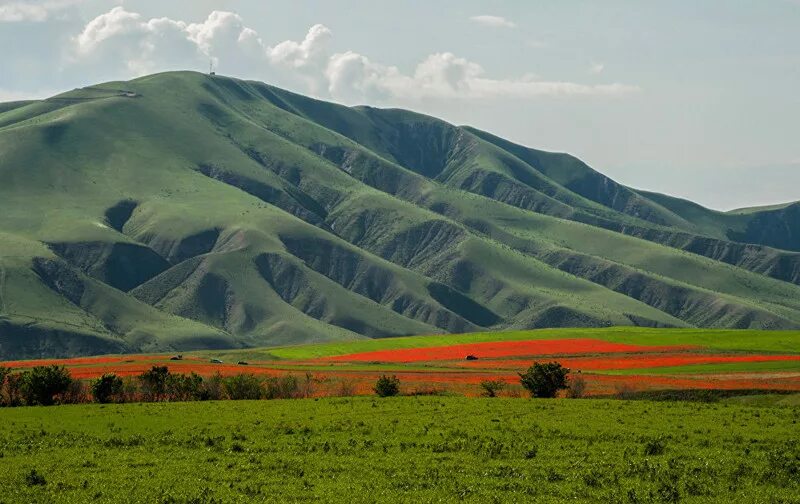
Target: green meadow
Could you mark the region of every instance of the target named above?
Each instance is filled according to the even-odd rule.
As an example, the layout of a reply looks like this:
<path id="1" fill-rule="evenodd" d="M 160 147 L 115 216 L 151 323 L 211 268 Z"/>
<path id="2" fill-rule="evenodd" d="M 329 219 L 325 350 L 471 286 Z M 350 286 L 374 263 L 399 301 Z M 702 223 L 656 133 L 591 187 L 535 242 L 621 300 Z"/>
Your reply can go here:
<path id="1" fill-rule="evenodd" d="M 0 503 L 29 503 L 127 502 L 132 503 L 324 502 L 400 502 L 741 502 L 800 503 L 800 447 L 798 443 L 800 404 L 796 396 L 760 396 L 756 398 L 735 398 L 709 403 L 596 400 L 468 399 L 457 397 L 339 398 L 293 400 L 62 406 L 55 408 L 30 407 L 0 410 Z"/>

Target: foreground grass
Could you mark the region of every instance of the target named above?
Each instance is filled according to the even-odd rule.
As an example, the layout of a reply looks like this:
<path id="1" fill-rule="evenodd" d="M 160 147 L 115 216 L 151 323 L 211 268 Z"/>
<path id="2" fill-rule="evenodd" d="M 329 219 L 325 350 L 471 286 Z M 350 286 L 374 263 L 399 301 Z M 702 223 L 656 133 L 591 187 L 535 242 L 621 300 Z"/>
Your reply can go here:
<path id="1" fill-rule="evenodd" d="M 587 400 L 471 399 L 452 397 L 412 397 L 377 399 L 363 397 L 313 400 L 65 406 L 54 408 L 0 409 L 0 502 L 253 502 L 268 501 L 431 502 L 435 501 L 510 502 L 800 502 L 800 447 L 797 443 L 800 407 L 784 398 L 765 398 L 753 405 L 734 400 L 714 404 Z"/>

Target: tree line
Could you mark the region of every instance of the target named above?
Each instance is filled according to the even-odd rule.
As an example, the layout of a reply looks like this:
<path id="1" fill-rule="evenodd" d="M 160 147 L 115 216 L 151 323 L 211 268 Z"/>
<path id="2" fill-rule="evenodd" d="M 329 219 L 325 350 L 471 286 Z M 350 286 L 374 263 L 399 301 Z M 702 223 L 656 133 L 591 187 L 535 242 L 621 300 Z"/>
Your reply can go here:
<path id="1" fill-rule="evenodd" d="M 303 375 L 259 376 L 245 373 L 224 377 L 218 373 L 209 377 L 203 377 L 193 372 L 188 374 L 170 372 L 167 366 L 155 366 L 137 376 L 121 377 L 113 373 L 107 373 L 89 382 L 73 378 L 63 365 L 38 366 L 18 373 L 0 365 L 0 406 L 8 406 L 70 404 L 93 402 L 103 403 L 224 400 L 286 399 L 312 397 L 315 386 L 322 381 L 309 372 Z M 586 385 L 579 374 L 570 377 L 569 370 L 556 362 L 546 363 L 535 363 L 524 373 L 520 373 L 520 383 L 533 397 L 544 398 L 556 397 L 559 391 L 566 389 L 568 397 L 582 397 Z M 380 397 L 400 395 L 400 380 L 395 376 L 381 375 L 372 390 Z M 495 397 L 506 386 L 505 382 L 495 380 L 481 382 L 480 386 L 485 397 Z M 354 395 L 354 390 L 348 390 L 341 395 Z"/>

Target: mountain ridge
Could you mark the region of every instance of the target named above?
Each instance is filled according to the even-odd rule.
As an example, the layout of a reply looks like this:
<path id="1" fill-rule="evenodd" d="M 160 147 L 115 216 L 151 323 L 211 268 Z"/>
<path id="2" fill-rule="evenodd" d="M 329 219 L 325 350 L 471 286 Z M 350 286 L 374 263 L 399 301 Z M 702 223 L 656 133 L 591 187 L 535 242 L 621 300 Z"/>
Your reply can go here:
<path id="1" fill-rule="evenodd" d="M 404 110 L 344 106 L 320 101 L 257 82 L 186 72 L 172 72 L 79 89 L 45 100 L 0 109 L 0 272 L 0 358 L 75 355 L 101 352 L 236 347 L 413 334 L 562 326 L 748 327 L 786 329 L 800 327 L 800 217 L 791 207 L 724 217 L 667 196 L 630 189 L 611 180 L 572 156 L 526 148 L 481 131 Z"/>

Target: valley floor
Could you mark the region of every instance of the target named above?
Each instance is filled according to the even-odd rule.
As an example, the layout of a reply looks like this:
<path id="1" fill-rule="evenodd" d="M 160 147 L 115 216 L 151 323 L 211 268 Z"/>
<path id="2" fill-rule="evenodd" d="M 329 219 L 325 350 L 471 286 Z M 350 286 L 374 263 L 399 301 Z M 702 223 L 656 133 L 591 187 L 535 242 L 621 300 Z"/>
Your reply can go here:
<path id="1" fill-rule="evenodd" d="M 0 409 L 0 502 L 195 502 L 517 502 L 800 502 L 799 395 L 732 398 L 713 403 L 594 400 L 471 399 L 462 397 L 334 398 L 294 400 L 96 405 Z"/>

